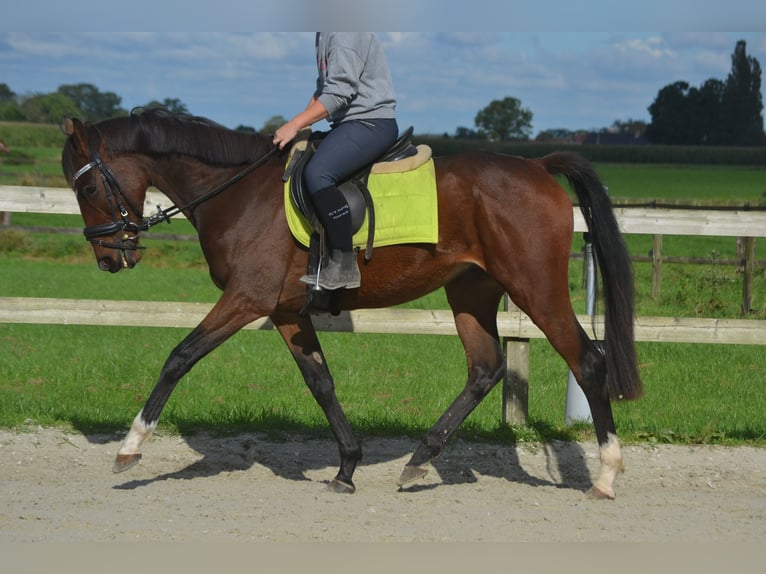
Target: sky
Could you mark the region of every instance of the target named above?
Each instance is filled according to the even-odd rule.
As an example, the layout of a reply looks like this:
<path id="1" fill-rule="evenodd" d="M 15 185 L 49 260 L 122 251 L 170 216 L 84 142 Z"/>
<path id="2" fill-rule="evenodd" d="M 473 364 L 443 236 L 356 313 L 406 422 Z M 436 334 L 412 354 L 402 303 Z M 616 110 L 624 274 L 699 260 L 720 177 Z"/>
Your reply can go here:
<path id="1" fill-rule="evenodd" d="M 766 67 L 766 31 L 714 32 L 716 23 L 752 28 L 754 23 L 741 11 L 737 22 L 723 21 L 710 12 L 706 20 L 694 21 L 699 32 L 674 30 L 668 21 L 658 21 L 655 32 L 621 31 L 627 12 L 616 16 L 603 18 L 587 32 L 565 31 L 538 16 L 542 33 L 508 25 L 505 32 L 466 20 L 464 29 L 482 29 L 474 32 L 378 32 L 388 57 L 398 101 L 397 110 L 400 127 L 414 126 L 417 134 L 453 134 L 458 127 L 474 129 L 476 113 L 494 100 L 512 96 L 533 113 L 533 135 L 547 129 L 596 130 L 611 126 L 617 120 L 651 120 L 648 109 L 662 87 L 681 80 L 698 87 L 709 78 L 725 80 L 731 68 L 731 56 L 738 40 L 746 40 L 748 53 Z M 168 98 L 181 100 L 192 114 L 204 116 L 232 128 L 243 124 L 259 129 L 273 116 L 291 117 L 304 108 L 313 90 L 316 75 L 312 32 L 266 32 L 238 30 L 236 25 L 226 32 L 207 32 L 197 29 L 204 21 L 185 24 L 185 32 L 130 32 L 111 29 L 108 19 L 100 32 L 79 31 L 84 21 L 72 22 L 75 10 L 62 19 L 26 20 L 23 11 L 0 25 L 0 52 L 0 81 L 20 95 L 54 92 L 62 84 L 91 83 L 101 91 L 117 93 L 125 109 Z M 766 10 L 756 7 L 760 24 L 766 23 Z M 459 27 L 453 17 L 441 28 Z M 327 6 L 318 0 L 303 6 Z M 363 18 L 346 24 L 369 24 Z M 19 5 L 33 8 L 34 0 Z M 447 8 L 451 4 L 444 0 L 437 5 Z M 323 121 L 315 129 L 328 129 Z M 381 23 L 402 24 L 384 19 Z"/>

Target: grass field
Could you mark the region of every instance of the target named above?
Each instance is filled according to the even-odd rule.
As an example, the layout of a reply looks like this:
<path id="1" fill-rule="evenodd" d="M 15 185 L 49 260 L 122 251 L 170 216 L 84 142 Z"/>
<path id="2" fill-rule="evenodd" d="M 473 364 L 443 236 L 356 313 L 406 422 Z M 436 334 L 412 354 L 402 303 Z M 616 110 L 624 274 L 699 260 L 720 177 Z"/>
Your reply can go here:
<path id="1" fill-rule="evenodd" d="M 84 431 L 124 429 L 144 402 L 168 353 L 187 332 L 183 329 L 16 325 L 0 324 L 0 427 L 23 427 L 25 423 L 71 426 Z M 763 347 L 641 343 L 637 347 L 647 395 L 638 402 L 614 405 L 619 433 L 627 441 L 705 442 L 763 444 L 766 437 L 766 364 Z M 466 363 L 456 337 L 331 334 L 320 335 L 336 381 L 338 394 L 354 427 L 364 434 L 420 435 L 436 420 L 464 384 Z M 161 419 L 162 428 L 185 432 L 203 428 L 224 432 L 246 429 L 278 432 L 286 429 L 327 435 L 327 425 L 276 332 L 241 332 L 197 365 L 180 384 Z M 27 296 L 149 300 L 214 301 L 219 294 L 210 281 L 197 243 L 147 239 L 148 250 L 141 264 L 133 271 L 112 275 L 99 272 L 83 236 L 27 232 L 13 229 L 0 232 L 0 296 Z M 606 166 L 598 167 L 613 197 L 721 201 L 760 201 L 766 193 L 766 171 L 749 168 L 691 168 L 660 166 Z M 567 367 L 543 339 L 531 341 L 530 426 L 507 429 L 500 424 L 500 394 L 496 389 L 468 419 L 459 433 L 470 438 L 531 440 L 583 437 L 591 432 L 588 426 L 566 427 L 563 420 Z M 638 315 L 739 318 L 741 279 L 730 266 L 665 264 L 662 298 L 651 299 L 651 269 L 648 263 L 635 263 Z M 664 255 L 704 257 L 712 260 L 735 257 L 734 238 L 665 237 Z M 81 227 L 80 217 L 13 214 L 13 224 Z M 766 319 L 766 277 L 760 268 L 755 281 L 753 318 Z M 581 261 L 571 261 L 570 287 L 577 312 L 583 312 L 585 295 L 580 283 Z M 651 237 L 628 236 L 631 254 L 644 256 L 651 247 Z M 442 290 L 410 305 L 422 308 L 447 308 Z M 186 221 L 161 229 L 179 234 L 192 233 Z M 576 238 L 573 250 L 578 251 L 581 238 Z"/>

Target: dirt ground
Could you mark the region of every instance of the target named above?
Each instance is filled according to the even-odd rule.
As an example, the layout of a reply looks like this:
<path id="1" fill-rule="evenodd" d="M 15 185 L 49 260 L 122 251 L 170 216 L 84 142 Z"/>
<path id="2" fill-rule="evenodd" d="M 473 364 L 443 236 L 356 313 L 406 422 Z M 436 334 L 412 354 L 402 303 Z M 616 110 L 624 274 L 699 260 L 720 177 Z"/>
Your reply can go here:
<path id="1" fill-rule="evenodd" d="M 372 439 L 364 441 L 365 459 L 355 474 L 356 495 L 330 494 L 323 487 L 336 474 L 338 457 L 334 441 L 297 439 L 278 442 L 253 433 L 230 436 L 156 436 L 144 446 L 142 464 L 120 475 L 110 471 L 121 436 L 90 436 L 34 427 L 23 433 L 0 431 L 0 543 L 31 542 L 155 541 L 404 542 L 597 542 L 606 541 L 763 543 L 766 531 L 766 449 L 742 447 L 625 446 L 626 473 L 616 480 L 616 501 L 593 501 L 584 495 L 598 469 L 598 451 L 594 444 L 563 443 L 517 447 L 453 441 L 423 481 L 401 491 L 395 483 L 416 443 L 408 439 Z"/>

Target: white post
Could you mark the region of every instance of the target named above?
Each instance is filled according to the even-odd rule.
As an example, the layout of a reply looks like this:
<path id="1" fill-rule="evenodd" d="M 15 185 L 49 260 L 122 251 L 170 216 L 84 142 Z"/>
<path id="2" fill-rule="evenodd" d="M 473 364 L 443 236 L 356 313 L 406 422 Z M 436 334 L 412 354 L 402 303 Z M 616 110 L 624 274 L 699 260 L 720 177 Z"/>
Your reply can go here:
<path id="1" fill-rule="evenodd" d="M 565 421 L 567 425 L 571 425 L 577 422 L 592 422 L 592 418 L 589 405 L 584 393 L 580 387 L 571 371 L 568 373 L 568 379 L 565 410 Z M 586 275 L 586 314 L 591 315 L 595 314 L 596 292 L 596 280 L 595 263 L 593 257 L 593 248 L 586 233 L 586 242 L 584 252 Z"/>

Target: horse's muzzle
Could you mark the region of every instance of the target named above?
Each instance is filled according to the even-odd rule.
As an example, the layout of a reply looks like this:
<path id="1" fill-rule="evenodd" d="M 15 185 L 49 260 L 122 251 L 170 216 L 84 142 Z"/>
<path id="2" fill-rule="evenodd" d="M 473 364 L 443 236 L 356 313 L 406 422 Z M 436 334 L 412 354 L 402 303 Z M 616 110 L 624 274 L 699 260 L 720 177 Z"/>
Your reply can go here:
<path id="1" fill-rule="evenodd" d="M 122 244 L 124 245 L 94 242 L 94 249 L 97 259 L 98 266 L 100 270 L 112 273 L 116 273 L 124 269 L 132 269 L 141 259 L 141 248 L 134 245 Z M 109 251 L 99 253 L 104 247 Z"/>
<path id="2" fill-rule="evenodd" d="M 109 256 L 105 256 L 98 259 L 98 266 L 100 270 L 108 272 L 113 273 L 119 272 L 123 268 L 121 264 L 118 260 L 113 257 Z"/>

